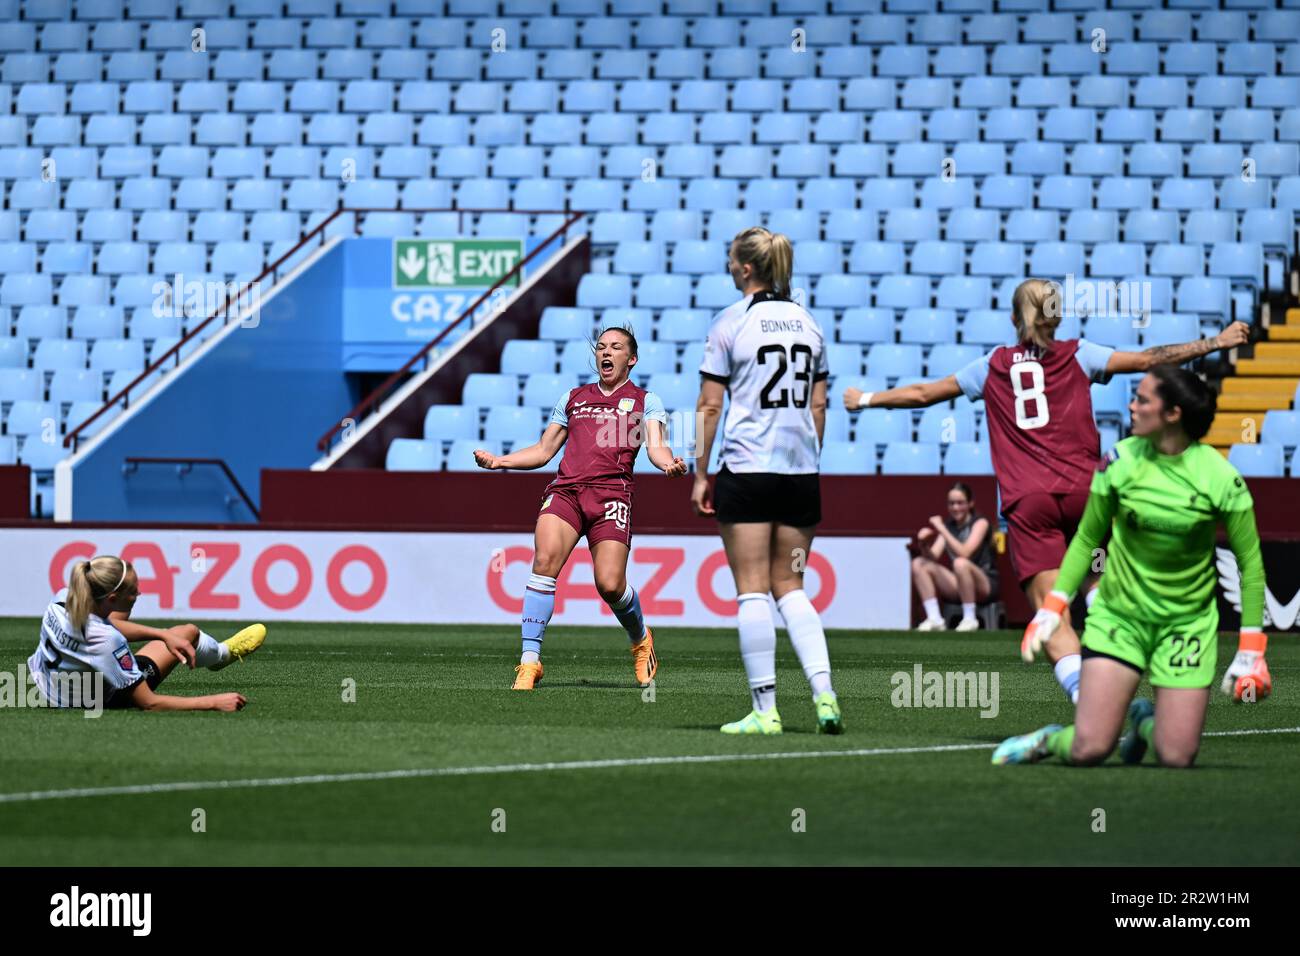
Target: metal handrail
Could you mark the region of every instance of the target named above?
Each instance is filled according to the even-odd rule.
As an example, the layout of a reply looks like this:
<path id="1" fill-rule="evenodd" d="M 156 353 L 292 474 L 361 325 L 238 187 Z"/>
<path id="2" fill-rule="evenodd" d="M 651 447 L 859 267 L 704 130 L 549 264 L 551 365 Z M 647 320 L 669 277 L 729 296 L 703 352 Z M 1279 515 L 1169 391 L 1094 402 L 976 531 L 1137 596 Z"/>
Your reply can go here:
<path id="1" fill-rule="evenodd" d="M 129 465 L 152 464 L 206 465 L 218 467 L 223 471 L 255 518 L 260 521 L 260 512 L 247 492 L 223 458 L 174 457 L 144 457 L 134 456 L 125 458 L 124 462 Z"/>
<path id="2" fill-rule="evenodd" d="M 570 212 L 561 227 L 550 234 L 462 312 L 460 316 L 429 341 L 318 439 L 317 448 L 323 453 L 327 451 L 334 436 L 345 428 L 345 423 L 350 421 L 354 424 L 365 414 L 382 401 L 389 389 L 407 373 L 466 319 L 471 319 L 480 306 L 492 296 L 494 292 L 522 273 L 523 268 L 539 253 L 558 237 L 567 236 L 569 228 L 586 216 L 587 212 Z M 521 210 L 480 210 L 487 211 L 536 212 Z M 539 214 L 548 214 L 543 210 Z"/>
<path id="3" fill-rule="evenodd" d="M 421 214 L 433 212 L 457 212 L 462 218 L 467 213 L 504 212 L 543 215 L 568 215 L 566 210 L 516 210 L 439 207 L 401 208 L 346 207 L 340 206 L 300 238 L 298 242 L 273 262 L 265 266 L 255 278 L 241 285 L 236 295 L 236 303 L 251 288 L 268 275 L 273 275 L 282 264 L 318 237 L 323 239 L 325 232 L 332 222 L 344 213 L 407 212 Z M 62 446 L 77 450 L 77 443 L 85 429 L 120 402 L 127 408 L 130 404 L 130 393 L 175 355 L 179 366 L 179 353 L 217 318 L 227 312 L 231 301 L 227 292 L 211 314 L 182 337 L 178 342 L 150 362 L 142 372 L 103 404 L 98 410 L 65 435 Z M 565 233 L 574 220 L 569 220 L 547 240 L 548 244 L 556 234 Z"/>
<path id="4" fill-rule="evenodd" d="M 226 311 L 229 304 L 229 295 L 224 295 L 221 302 L 207 318 L 184 335 L 180 340 L 149 364 L 140 374 L 100 407 L 95 413 L 67 433 L 63 441 L 64 448 L 71 445 L 75 453 L 77 439 L 85 429 L 121 400 L 126 399 L 122 407 L 129 407 L 129 394 L 134 388 L 162 366 L 171 356 L 177 356 L 179 366 L 179 352 L 216 318 Z M 310 242 L 319 234 L 323 237 L 324 231 L 330 223 L 346 210 L 340 207 L 300 239 L 298 243 L 267 267 L 252 280 L 242 285 L 236 299 L 242 298 L 245 292 L 266 276 L 273 273 L 281 264 Z"/>

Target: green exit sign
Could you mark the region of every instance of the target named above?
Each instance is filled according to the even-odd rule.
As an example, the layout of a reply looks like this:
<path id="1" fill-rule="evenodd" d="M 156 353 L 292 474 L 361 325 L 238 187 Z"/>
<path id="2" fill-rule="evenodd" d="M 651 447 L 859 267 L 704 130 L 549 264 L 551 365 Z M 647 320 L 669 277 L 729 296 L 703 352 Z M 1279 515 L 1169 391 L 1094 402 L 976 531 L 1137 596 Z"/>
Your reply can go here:
<path id="1" fill-rule="evenodd" d="M 395 239 L 393 248 L 394 288 L 449 288 L 462 287 L 487 288 L 504 278 L 523 258 L 523 241 L 515 239 Z M 508 281 L 507 286 L 518 286 L 519 278 L 517 274 Z"/>

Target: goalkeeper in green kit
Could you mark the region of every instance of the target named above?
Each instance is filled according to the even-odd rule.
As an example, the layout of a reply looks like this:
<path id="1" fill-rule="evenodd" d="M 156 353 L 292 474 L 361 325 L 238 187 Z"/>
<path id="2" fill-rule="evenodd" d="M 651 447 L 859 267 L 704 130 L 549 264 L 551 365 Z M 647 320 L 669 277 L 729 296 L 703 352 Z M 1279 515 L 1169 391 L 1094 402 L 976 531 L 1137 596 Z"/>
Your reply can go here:
<path id="1" fill-rule="evenodd" d="M 1119 746 L 1125 763 L 1138 763 L 1152 744 L 1163 766 L 1190 767 L 1197 755 L 1216 665 L 1218 616 L 1215 594 L 1214 544 L 1218 525 L 1222 522 L 1241 574 L 1241 630 L 1238 652 L 1221 685 L 1235 699 L 1262 699 L 1272 688 L 1264 656 L 1267 640 L 1262 630 L 1264 575 L 1251 495 L 1238 471 L 1215 448 L 1199 443 L 1215 416 L 1215 395 L 1195 374 L 1173 366 L 1156 368 L 1142 380 L 1132 404 L 1132 436 L 1116 444 L 1093 478 L 1086 510 L 1050 595 L 1029 626 L 1025 642 L 1028 658 L 1050 640 L 1109 530 L 1112 535 L 1098 597 L 1088 615 L 1082 641 L 1082 674 L 1075 723 L 1071 726 L 1052 725 L 1003 742 L 992 755 L 994 764 L 1029 763 L 1051 756 L 1076 765 L 1099 765 L 1115 748 L 1127 713 L 1132 727 Z M 1145 671 L 1155 691 L 1155 702 L 1132 698 Z"/>

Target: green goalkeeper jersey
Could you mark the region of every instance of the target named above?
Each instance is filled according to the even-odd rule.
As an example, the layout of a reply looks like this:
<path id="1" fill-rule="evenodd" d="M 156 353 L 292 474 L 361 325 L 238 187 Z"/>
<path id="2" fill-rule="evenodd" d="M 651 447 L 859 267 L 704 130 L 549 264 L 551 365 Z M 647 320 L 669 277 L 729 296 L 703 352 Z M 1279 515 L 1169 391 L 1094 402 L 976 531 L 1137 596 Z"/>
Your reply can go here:
<path id="1" fill-rule="evenodd" d="M 1109 609 L 1139 621 L 1168 622 L 1200 616 L 1213 604 L 1216 579 L 1214 552 L 1217 524 L 1224 523 L 1241 572 L 1242 626 L 1261 626 L 1264 579 L 1251 495 L 1239 472 L 1215 448 L 1194 441 L 1181 455 L 1162 455 L 1146 438 L 1130 437 L 1118 443 L 1093 477 L 1087 509 L 1069 549 L 1054 589 L 1073 596 L 1090 569 L 1107 530 L 1113 533 L 1105 554 L 1100 596 Z"/>

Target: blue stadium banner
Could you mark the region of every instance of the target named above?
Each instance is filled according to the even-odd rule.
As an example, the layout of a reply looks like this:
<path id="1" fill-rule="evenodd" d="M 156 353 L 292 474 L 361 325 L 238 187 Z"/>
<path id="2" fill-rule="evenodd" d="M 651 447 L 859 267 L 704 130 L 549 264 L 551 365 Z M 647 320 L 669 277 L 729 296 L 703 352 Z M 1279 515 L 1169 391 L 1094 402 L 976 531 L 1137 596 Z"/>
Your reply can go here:
<path id="1" fill-rule="evenodd" d="M 345 255 L 343 301 L 343 362 L 347 371 L 390 371 L 401 366 L 417 349 L 459 318 L 474 302 L 540 244 L 539 238 L 411 238 L 365 238 L 348 240 Z M 522 275 L 509 280 L 480 306 L 474 322 L 481 322 L 518 287 Z M 444 340 L 435 353 L 442 351 L 468 330 L 468 323 Z M 522 270 L 524 276 L 541 261 L 535 260 Z"/>

